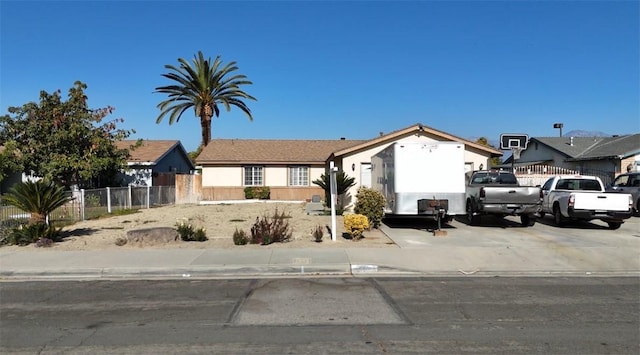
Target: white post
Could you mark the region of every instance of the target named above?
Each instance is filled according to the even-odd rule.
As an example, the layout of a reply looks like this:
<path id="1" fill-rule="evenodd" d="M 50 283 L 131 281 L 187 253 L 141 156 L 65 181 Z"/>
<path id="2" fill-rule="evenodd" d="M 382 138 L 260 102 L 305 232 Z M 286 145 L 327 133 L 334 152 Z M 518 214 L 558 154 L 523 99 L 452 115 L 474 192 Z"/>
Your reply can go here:
<path id="1" fill-rule="evenodd" d="M 128 187 L 128 208 L 131 209 L 132 207 L 132 188 L 130 184 Z"/>
<path id="2" fill-rule="evenodd" d="M 81 189 L 81 202 L 80 200 L 81 218 L 83 222 L 85 219 L 85 190 L 83 189 Z"/>
<path id="3" fill-rule="evenodd" d="M 106 187 L 107 199 L 107 209 L 109 214 L 111 214 L 112 211 L 111 204 L 110 187 Z"/>
<path id="4" fill-rule="evenodd" d="M 336 241 L 336 212 L 335 208 L 336 203 L 337 191 L 336 175 L 337 169 L 334 165 L 334 161 L 330 161 L 330 186 L 331 220 L 331 235 L 332 241 Z"/>
<path id="5" fill-rule="evenodd" d="M 147 185 L 147 189 L 146 202 L 147 208 L 150 208 L 150 187 L 151 186 Z"/>

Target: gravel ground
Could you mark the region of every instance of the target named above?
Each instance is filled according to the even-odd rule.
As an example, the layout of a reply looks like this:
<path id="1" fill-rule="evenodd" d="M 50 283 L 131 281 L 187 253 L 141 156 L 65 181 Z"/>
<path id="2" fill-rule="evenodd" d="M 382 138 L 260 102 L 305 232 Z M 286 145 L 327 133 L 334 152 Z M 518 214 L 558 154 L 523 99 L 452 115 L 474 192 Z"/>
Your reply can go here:
<path id="1" fill-rule="evenodd" d="M 116 240 L 126 237 L 127 231 L 155 227 L 174 227 L 181 221 L 205 228 L 209 240 L 204 242 L 184 242 L 164 243 L 160 245 L 145 245 L 144 248 L 187 248 L 198 249 L 221 248 L 330 248 L 397 247 L 381 230 L 365 231 L 364 238 L 358 241 L 353 241 L 343 237 L 344 228 L 342 216 L 336 216 L 337 241 L 333 242 L 328 232 L 331 225 L 331 216 L 314 216 L 305 214 L 306 203 L 256 202 L 250 203 L 204 205 L 175 205 L 141 210 L 134 214 L 108 217 L 80 222 L 62 229 L 66 236 L 62 242 L 56 243 L 52 248 L 56 250 L 85 250 L 131 248 L 139 248 L 143 246 L 128 243 L 123 246 L 116 245 Z M 244 230 L 249 236 L 252 225 L 258 217 L 272 216 L 276 210 L 290 216 L 288 221 L 293 233 L 292 241 L 285 243 L 275 243 L 267 246 L 253 245 L 238 246 L 234 245 L 232 237 L 235 230 Z M 322 226 L 325 232 L 322 242 L 318 243 L 313 240 L 312 233 L 316 226 Z M 4 246 L 2 250 L 28 248 L 34 247 Z M 37 248 L 44 251 L 50 248 Z"/>

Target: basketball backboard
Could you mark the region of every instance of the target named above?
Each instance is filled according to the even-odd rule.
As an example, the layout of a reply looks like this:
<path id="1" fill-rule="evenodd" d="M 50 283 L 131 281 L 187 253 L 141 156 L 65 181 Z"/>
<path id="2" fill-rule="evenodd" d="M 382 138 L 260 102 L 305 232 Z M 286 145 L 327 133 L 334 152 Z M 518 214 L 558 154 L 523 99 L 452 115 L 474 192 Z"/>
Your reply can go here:
<path id="1" fill-rule="evenodd" d="M 528 144 L 529 138 L 527 134 L 515 134 L 512 133 L 508 134 L 500 134 L 500 148 L 504 150 L 515 148 L 526 149 Z"/>

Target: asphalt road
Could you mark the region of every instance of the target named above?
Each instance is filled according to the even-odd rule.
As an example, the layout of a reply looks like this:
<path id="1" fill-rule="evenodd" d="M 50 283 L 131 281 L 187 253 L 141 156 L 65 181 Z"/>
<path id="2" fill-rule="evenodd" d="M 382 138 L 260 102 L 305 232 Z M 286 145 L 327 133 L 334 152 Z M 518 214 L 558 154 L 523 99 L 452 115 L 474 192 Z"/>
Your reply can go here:
<path id="1" fill-rule="evenodd" d="M 480 354 L 637 354 L 640 349 L 640 280 L 635 277 L 517 278 L 339 278 L 211 280 L 0 282 L 0 353 L 53 354 L 121 353 L 268 354 L 387 354 L 419 353 Z"/>

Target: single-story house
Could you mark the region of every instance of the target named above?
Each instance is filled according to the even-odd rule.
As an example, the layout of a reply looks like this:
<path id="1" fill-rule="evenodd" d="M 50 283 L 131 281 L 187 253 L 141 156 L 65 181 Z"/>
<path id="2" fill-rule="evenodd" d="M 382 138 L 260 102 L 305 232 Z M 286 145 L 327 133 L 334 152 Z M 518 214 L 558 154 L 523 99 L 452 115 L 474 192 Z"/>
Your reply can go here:
<path id="1" fill-rule="evenodd" d="M 175 185 L 175 174 L 191 174 L 195 170 L 195 166 L 190 159 L 185 149 L 179 140 L 143 140 L 141 146 L 136 147 L 137 140 L 125 140 L 116 142 L 118 149 L 130 149 L 130 154 L 127 164 L 128 168 L 119 175 L 122 180 L 124 185 L 139 186 L 170 186 Z"/>
<path id="2" fill-rule="evenodd" d="M 268 186 L 271 191 L 271 199 L 282 200 L 309 200 L 314 195 L 324 196 L 324 191 L 311 182 L 327 172 L 331 161 L 349 176 L 355 178 L 356 185 L 349 190 L 344 199 L 345 207 L 352 203 L 358 188 L 362 186 L 371 187 L 371 157 L 395 142 L 461 142 L 465 144 L 465 169 L 469 171 L 489 166 L 491 158 L 502 156 L 502 152 L 496 148 L 485 146 L 421 124 L 417 124 L 368 140 L 269 140 L 247 139 L 217 139 L 210 142 L 196 159 L 196 164 L 202 168 L 202 200 L 215 200 L 244 199 L 244 188 L 248 186 Z"/>
<path id="3" fill-rule="evenodd" d="M 527 149 L 521 152 L 520 158 L 516 160 L 517 165 L 547 165 L 585 172 L 598 171 L 612 175 L 616 175 L 622 172 L 626 172 L 629 168 L 635 171 L 639 170 L 640 154 L 640 134 L 632 134 L 607 137 L 536 137 L 530 138 Z M 508 166 L 511 162 L 512 156 L 505 161 L 504 165 Z"/>

